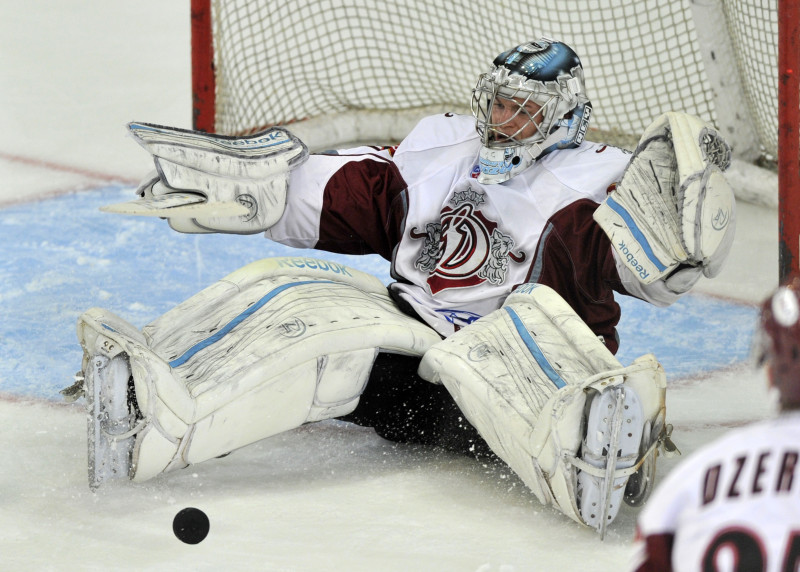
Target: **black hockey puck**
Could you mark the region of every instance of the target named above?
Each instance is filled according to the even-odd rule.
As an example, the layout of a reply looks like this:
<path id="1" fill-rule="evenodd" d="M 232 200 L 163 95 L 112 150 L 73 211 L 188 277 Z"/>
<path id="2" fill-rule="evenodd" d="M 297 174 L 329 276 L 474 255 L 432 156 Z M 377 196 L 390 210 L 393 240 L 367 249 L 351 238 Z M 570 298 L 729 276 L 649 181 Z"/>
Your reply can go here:
<path id="1" fill-rule="evenodd" d="M 182 509 L 175 515 L 173 522 L 173 531 L 176 537 L 183 542 L 189 544 L 197 544 L 203 541 L 208 534 L 210 527 L 210 523 L 206 514 L 202 510 L 192 507 Z"/>

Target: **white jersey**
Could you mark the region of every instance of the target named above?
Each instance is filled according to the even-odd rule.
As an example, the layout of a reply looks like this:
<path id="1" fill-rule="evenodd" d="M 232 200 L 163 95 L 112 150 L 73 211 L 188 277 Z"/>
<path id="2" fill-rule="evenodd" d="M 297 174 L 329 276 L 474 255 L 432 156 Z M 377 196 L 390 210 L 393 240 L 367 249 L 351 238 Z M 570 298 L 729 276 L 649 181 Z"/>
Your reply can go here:
<path id="1" fill-rule="evenodd" d="M 395 150 L 360 148 L 329 155 L 314 155 L 291 174 L 287 206 L 283 218 L 265 234 L 271 239 L 290 245 L 354 253 L 378 252 L 392 262 L 392 275 L 398 281 L 390 287 L 396 299 L 445 336 L 499 307 L 514 288 L 529 281 L 536 281 L 544 259 L 536 251 L 552 216 L 582 199 L 595 205 L 604 200 L 610 187 L 620 179 L 631 155 L 618 148 L 586 142 L 578 148 L 552 152 L 512 179 L 501 184 L 485 185 L 477 182 L 480 143 L 472 117 L 447 114 L 425 118 Z M 608 268 L 609 249 L 598 246 L 592 255 L 566 256 L 574 264 Z M 569 285 L 551 284 L 569 301 Z M 563 234 L 577 237 L 577 233 L 567 229 Z M 591 208 L 580 217 L 591 219 Z M 608 302 L 609 296 L 601 295 L 593 297 Z M 587 275 L 601 274 L 587 269 Z"/>
<path id="2" fill-rule="evenodd" d="M 639 517 L 637 531 L 637 570 L 680 571 L 721 570 L 775 571 L 798 570 L 800 564 L 800 413 L 795 412 L 781 417 L 729 432 L 726 436 L 697 451 L 668 475 L 656 490 Z"/>

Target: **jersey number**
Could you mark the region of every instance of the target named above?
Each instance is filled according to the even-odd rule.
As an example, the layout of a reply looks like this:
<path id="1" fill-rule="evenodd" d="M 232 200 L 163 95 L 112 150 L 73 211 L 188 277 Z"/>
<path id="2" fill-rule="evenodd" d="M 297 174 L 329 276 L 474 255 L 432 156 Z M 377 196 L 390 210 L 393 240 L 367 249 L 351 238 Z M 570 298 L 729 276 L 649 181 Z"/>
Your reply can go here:
<path id="1" fill-rule="evenodd" d="M 720 532 L 711 542 L 705 552 L 702 564 L 704 572 L 715 572 L 721 569 L 718 560 L 723 551 L 729 551 L 731 555 L 731 560 L 735 567 L 734 572 L 751 571 L 755 572 L 767 570 L 767 555 L 764 544 L 757 534 L 750 530 L 743 528 L 732 528 Z M 794 572 L 800 564 L 800 531 L 792 531 L 787 541 L 781 570 L 785 572 Z"/>

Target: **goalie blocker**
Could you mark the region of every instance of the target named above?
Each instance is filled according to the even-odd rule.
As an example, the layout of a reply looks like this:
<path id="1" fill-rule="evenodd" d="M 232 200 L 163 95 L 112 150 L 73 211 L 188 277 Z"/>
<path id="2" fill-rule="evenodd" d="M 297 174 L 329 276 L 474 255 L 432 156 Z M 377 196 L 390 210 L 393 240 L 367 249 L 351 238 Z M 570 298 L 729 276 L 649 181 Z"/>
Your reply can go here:
<path id="1" fill-rule="evenodd" d="M 636 486 L 628 490 L 631 502 L 642 502 L 652 485 L 657 444 L 666 440 L 663 370 L 649 355 L 624 368 L 562 299 L 550 288 L 526 286 L 511 296 L 503 307 L 443 341 L 433 329 L 399 311 L 378 279 L 335 263 L 305 258 L 277 258 L 252 263 L 188 299 L 139 331 L 112 313 L 95 307 L 80 316 L 77 334 L 84 351 L 82 388 L 88 403 L 89 484 L 93 489 L 109 479 L 126 478 L 138 481 L 219 456 L 256 441 L 309 422 L 343 416 L 354 411 L 379 351 L 424 357 L 418 371 L 426 380 L 444 385 L 487 443 L 530 487 L 542 503 L 553 505 L 572 519 L 603 531 L 616 515 L 629 477 L 636 473 Z"/>
<path id="2" fill-rule="evenodd" d="M 137 191 L 140 199 L 101 208 L 106 212 L 166 218 L 174 230 L 187 233 L 207 233 L 212 232 L 247 234 L 262 232 L 274 224 L 284 213 L 289 172 L 308 158 L 307 146 L 287 130 L 274 127 L 247 137 L 234 137 L 204 133 L 144 123 L 131 123 L 127 126 L 132 136 L 153 158 L 156 171 L 146 179 Z"/>

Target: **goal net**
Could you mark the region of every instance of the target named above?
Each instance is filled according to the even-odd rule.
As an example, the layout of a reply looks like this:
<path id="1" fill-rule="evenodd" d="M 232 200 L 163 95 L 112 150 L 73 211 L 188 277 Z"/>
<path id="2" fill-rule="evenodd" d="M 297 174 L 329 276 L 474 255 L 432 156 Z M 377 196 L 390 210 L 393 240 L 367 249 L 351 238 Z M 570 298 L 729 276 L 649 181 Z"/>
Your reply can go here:
<path id="1" fill-rule="evenodd" d="M 593 105 L 592 138 L 631 147 L 648 123 L 665 111 L 682 110 L 712 122 L 731 140 L 737 156 L 750 161 L 775 158 L 777 143 L 777 0 L 709 0 L 701 3 L 684 0 L 573 0 L 553 1 L 423 0 L 314 0 L 272 1 L 192 0 L 195 128 L 225 134 L 244 134 L 271 125 L 291 123 L 312 149 L 363 141 L 392 142 L 400 140 L 422 115 L 445 110 L 465 113 L 478 74 L 488 69 L 497 53 L 542 35 L 563 41 L 575 49 L 583 63 L 589 96 Z"/>

